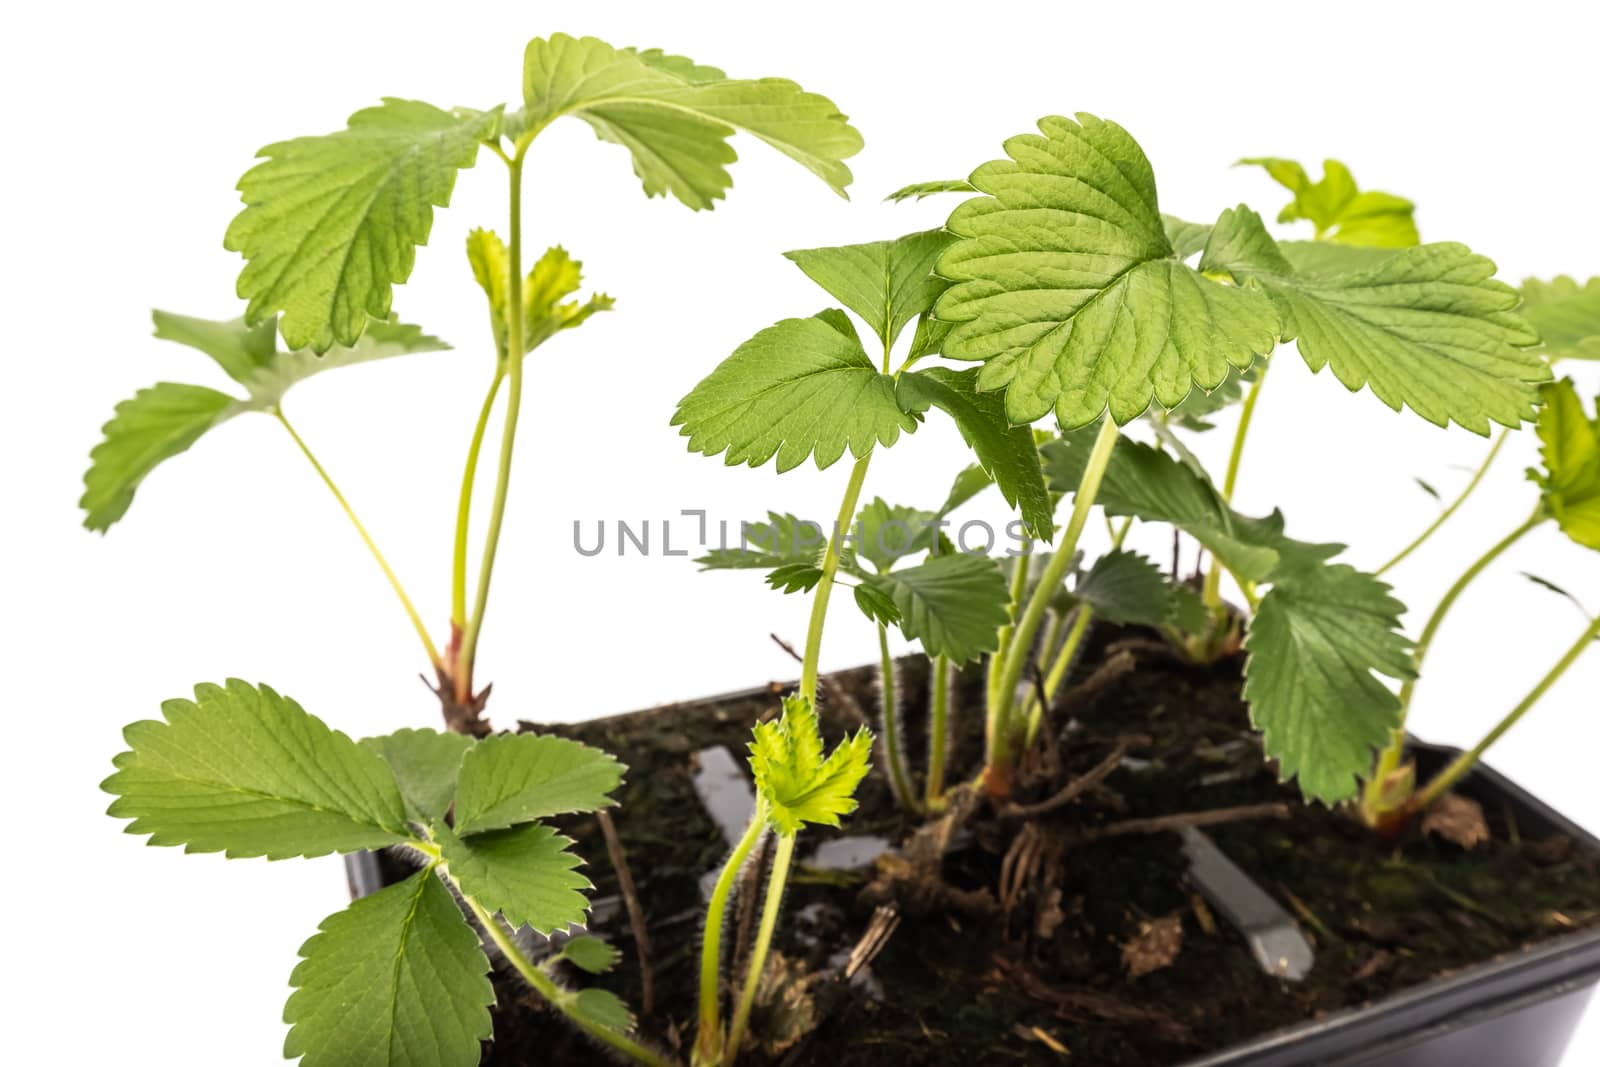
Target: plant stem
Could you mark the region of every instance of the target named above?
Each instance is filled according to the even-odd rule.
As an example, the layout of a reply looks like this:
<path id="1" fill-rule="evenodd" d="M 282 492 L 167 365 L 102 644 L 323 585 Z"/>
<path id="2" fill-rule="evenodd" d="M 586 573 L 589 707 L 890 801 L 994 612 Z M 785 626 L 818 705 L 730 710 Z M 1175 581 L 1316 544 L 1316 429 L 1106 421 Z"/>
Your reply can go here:
<path id="1" fill-rule="evenodd" d="M 1013 634 L 999 679 L 998 691 L 992 694 L 988 715 L 989 750 L 986 773 L 991 791 L 1002 796 L 1009 788 L 1009 774 L 1014 757 L 1011 749 L 1015 727 L 1012 716 L 1016 687 L 1032 651 L 1033 642 L 1053 596 L 1065 579 L 1118 437 L 1120 429 L 1108 415 L 1103 421 L 1077 490 L 1070 519 L 1050 558 Z"/>
<path id="2" fill-rule="evenodd" d="M 471 506 L 481 448 L 499 389 L 505 377 L 505 366 L 497 362 L 494 376 L 483 403 L 473 431 L 463 472 L 459 496 L 453 551 L 451 577 L 452 602 L 451 613 L 451 625 L 457 633 L 464 631 L 467 622 L 466 605 L 467 595 L 466 578 Z"/>
<path id="3" fill-rule="evenodd" d="M 783 892 L 787 879 L 797 834 L 780 834 L 766 891 L 760 924 L 747 969 L 744 986 L 733 1020 L 729 1038 L 724 1054 L 723 1067 L 731 1067 L 737 1057 L 755 995 L 762 975 L 781 908 Z"/>
<path id="4" fill-rule="evenodd" d="M 880 659 L 883 740 L 892 791 L 900 805 L 910 811 L 917 811 L 917 802 L 901 746 L 901 733 L 899 727 L 900 708 L 896 689 L 895 662 L 890 654 L 886 626 L 881 620 L 877 624 Z"/>
<path id="5" fill-rule="evenodd" d="M 1419 536 L 1373 573 L 1380 576 L 1400 563 L 1424 543 L 1445 524 L 1472 494 L 1483 479 L 1509 436 L 1509 429 L 1503 428 L 1479 467 L 1459 494 Z"/>
<path id="6" fill-rule="evenodd" d="M 929 750 L 925 789 L 925 808 L 935 811 L 942 803 L 949 728 L 948 715 L 951 692 L 950 679 L 951 669 L 947 657 L 939 656 L 930 661 L 932 670 L 929 727 Z"/>
<path id="7" fill-rule="evenodd" d="M 1031 565 L 1031 541 L 1025 533 L 1022 538 L 1021 551 L 1013 560 L 1008 604 L 1010 621 L 999 630 L 997 651 L 990 657 L 987 679 L 987 695 L 991 708 L 998 702 L 1003 669 L 1010 647 L 1016 621 L 1021 616 Z"/>
<path id="8" fill-rule="evenodd" d="M 1472 749 L 1460 755 L 1423 790 L 1417 799 L 1416 806 L 1420 809 L 1425 809 L 1434 803 L 1467 774 L 1491 746 L 1520 720 L 1589 647 L 1600 635 L 1600 617 L 1595 618 L 1563 656 L 1518 704 Z"/>
<path id="9" fill-rule="evenodd" d="M 437 668 L 442 662 L 439 652 L 402 584 L 371 536 L 331 477 L 287 419 L 280 408 L 274 408 L 273 413 L 331 493 L 377 563 L 397 596 L 420 639 L 433 666 Z"/>
<path id="10" fill-rule="evenodd" d="M 581 1030 L 636 1062 L 654 1067 L 674 1067 L 673 1062 L 632 1040 L 621 1032 L 596 1024 L 585 1017 L 575 1008 L 576 994 L 562 988 L 546 973 L 530 961 L 496 917 L 469 895 L 461 893 L 462 898 L 485 931 L 506 959 L 539 995 Z"/>
<path id="11" fill-rule="evenodd" d="M 494 494 L 473 609 L 466 622 L 453 674 L 459 702 L 471 700 L 473 671 L 506 504 L 522 395 L 524 351 L 521 197 L 522 168 L 526 144 L 520 144 L 518 152 L 509 163 L 509 227 L 508 252 L 510 283 L 508 293 L 507 398 Z"/>
<path id="12" fill-rule="evenodd" d="M 1245 398 L 1231 449 L 1222 492 L 1223 500 L 1231 505 L 1233 499 L 1245 444 L 1261 389 L 1266 377 L 1270 363 L 1263 363 Z M 1220 584 L 1222 569 L 1220 561 L 1213 555 L 1203 588 L 1203 601 L 1215 615 L 1219 614 L 1221 606 Z"/>
<path id="13" fill-rule="evenodd" d="M 819 580 L 815 589 L 802 664 L 802 674 L 799 687 L 800 693 L 815 705 L 816 699 L 819 656 L 827 607 L 842 553 L 842 543 L 848 528 L 855 515 L 856 506 L 872 454 L 868 453 L 855 461 L 852 469 L 836 522 L 825 551 Z"/>
<path id="14" fill-rule="evenodd" d="M 756 809 L 745 832 L 726 862 L 715 884 L 707 909 L 701 958 L 698 1031 L 694 1058 L 696 1063 L 715 1064 L 720 1057 L 723 1043 L 720 1018 L 720 946 L 728 901 L 739 874 L 754 847 L 766 830 L 766 804 L 758 798 Z"/>
<path id="15" fill-rule="evenodd" d="M 1418 674 L 1437 631 L 1457 599 L 1472 581 L 1491 563 L 1547 517 L 1541 507 L 1519 526 L 1499 541 L 1467 568 L 1448 589 L 1427 622 L 1414 648 L 1412 657 L 1413 675 L 1403 683 L 1399 695 L 1399 718 L 1388 745 L 1380 755 L 1374 774 L 1367 782 L 1363 792 L 1362 809 L 1369 823 L 1386 812 L 1385 783 L 1398 770 L 1403 755 L 1406 721 Z"/>

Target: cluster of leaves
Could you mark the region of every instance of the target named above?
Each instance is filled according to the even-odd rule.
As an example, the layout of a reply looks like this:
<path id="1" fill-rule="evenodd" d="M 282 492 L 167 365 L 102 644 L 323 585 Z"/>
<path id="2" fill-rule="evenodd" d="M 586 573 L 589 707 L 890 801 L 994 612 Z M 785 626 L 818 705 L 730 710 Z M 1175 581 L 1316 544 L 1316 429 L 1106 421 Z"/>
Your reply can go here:
<path id="1" fill-rule="evenodd" d="M 165 701 L 162 719 L 134 723 L 125 732 L 128 745 L 102 787 L 117 797 L 108 810 L 151 844 L 238 857 L 308 857 L 386 847 L 407 848 L 422 859 L 418 872 L 332 915 L 301 949 L 284 1018 L 292 1025 L 284 1051 L 310 1065 L 367 1061 L 375 1048 L 389 1049 L 385 1062 L 476 1064 L 481 1041 L 491 1036 L 489 962 L 453 891 L 513 924 L 548 932 L 584 923 L 589 885 L 566 839 L 542 821 L 559 814 L 594 811 L 608 806 L 626 768 L 602 751 L 550 735 L 505 735 L 477 741 L 463 735 L 411 729 L 357 743 L 267 687 L 230 679 L 224 686 L 198 685 L 194 698 Z M 627 1012 L 609 992 L 570 992 L 570 1010 L 598 1025 L 627 1029 Z M 609 968 L 615 954 L 587 937 L 570 941 L 561 957 L 590 972 Z"/>

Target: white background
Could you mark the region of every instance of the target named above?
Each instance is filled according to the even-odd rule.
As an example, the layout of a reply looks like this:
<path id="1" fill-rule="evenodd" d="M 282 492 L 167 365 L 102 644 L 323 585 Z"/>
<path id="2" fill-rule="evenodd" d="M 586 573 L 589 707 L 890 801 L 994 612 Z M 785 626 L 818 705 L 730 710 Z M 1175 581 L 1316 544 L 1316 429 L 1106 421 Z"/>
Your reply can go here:
<path id="1" fill-rule="evenodd" d="M 1345 159 L 1364 183 L 1415 198 L 1425 239 L 1458 239 L 1499 260 L 1505 278 L 1600 271 L 1594 204 L 1594 8 L 1590 5 L 1232 5 L 920 4 L 575 5 L 557 18 L 539 4 L 260 5 L 34 5 L 9 12 L 0 71 L 8 107 L 1 266 L 6 306 L 4 635 L 7 681 L 8 967 L 23 989 L 8 1036 L 11 1062 L 276 1063 L 282 1001 L 297 946 L 344 894 L 338 861 L 263 863 L 148 849 L 105 816 L 99 790 L 122 727 L 198 681 L 235 675 L 272 684 L 354 736 L 435 720 L 413 635 L 360 545 L 276 424 L 241 417 L 148 480 L 125 521 L 103 539 L 81 530 L 75 506 L 86 455 L 115 402 L 157 379 L 228 384 L 206 358 L 148 336 L 152 305 L 217 319 L 235 314 L 236 259 L 219 242 L 237 204 L 232 185 L 262 143 L 337 128 L 346 114 L 387 94 L 482 107 L 517 97 L 523 41 L 561 29 L 681 52 L 742 75 L 786 75 L 834 98 L 866 135 L 849 204 L 764 146 L 741 137 L 731 197 L 712 214 L 641 196 L 624 153 L 571 121 L 541 137 L 529 165 L 527 241 L 568 246 L 618 309 L 543 348 L 532 364 L 521 453 L 481 661 L 497 718 L 576 719 L 793 676 L 767 632 L 802 637 L 804 601 L 770 594 L 755 575 L 698 575 L 686 559 L 576 555 L 572 520 L 660 520 L 698 506 L 735 521 L 771 506 L 831 517 L 846 471 L 732 469 L 687 453 L 668 421 L 676 399 L 745 337 L 779 317 L 812 313 L 826 300 L 779 252 L 877 238 L 938 224 L 953 201 L 883 206 L 881 196 L 908 181 L 961 176 L 1044 113 L 1088 110 L 1125 124 L 1153 158 L 1164 210 L 1203 221 L 1246 197 L 1270 217 L 1283 197 L 1260 172 L 1229 167 L 1244 154 Z M 458 345 L 455 351 L 332 374 L 295 392 L 287 405 L 435 623 L 444 621 L 455 479 L 492 358 L 484 313 L 460 249 L 469 226 L 503 226 L 504 170 L 489 156 L 463 177 L 395 308 Z M 1297 537 L 1350 542 L 1354 561 L 1375 567 L 1434 514 L 1414 475 L 1454 490 L 1487 446 L 1463 430 L 1442 431 L 1315 377 L 1287 351 L 1265 389 L 1240 488 L 1245 511 L 1282 505 Z M 1413 720 L 1425 737 L 1469 744 L 1541 674 L 1582 624 L 1576 610 L 1518 576 L 1535 569 L 1600 604 L 1600 561 L 1545 528 L 1479 582 L 1441 635 Z M 1555 805 L 1600 829 L 1595 775 L 1600 654 L 1577 667 L 1492 760 Z M 1393 572 L 1401 597 L 1423 611 L 1472 556 L 1518 523 L 1533 503 L 1525 433 L 1433 551 Z M 934 422 L 875 463 L 866 492 L 925 507 L 940 500 L 963 452 L 952 430 Z M 847 608 L 828 632 L 825 668 L 870 659 L 872 631 Z M 1591 1021 L 1571 1064 L 1600 1063 L 1600 1026 Z M 1213 460 L 1226 448 L 1227 426 L 1201 445 Z M 1600 367 L 1571 367 L 1592 396 Z"/>

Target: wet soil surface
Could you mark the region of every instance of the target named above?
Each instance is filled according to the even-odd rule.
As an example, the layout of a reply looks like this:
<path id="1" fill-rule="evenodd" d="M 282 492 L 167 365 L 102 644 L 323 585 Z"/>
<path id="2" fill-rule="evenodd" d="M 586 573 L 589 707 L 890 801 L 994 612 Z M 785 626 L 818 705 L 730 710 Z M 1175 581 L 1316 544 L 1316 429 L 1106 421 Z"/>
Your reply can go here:
<path id="1" fill-rule="evenodd" d="M 1289 1024 L 1366 1002 L 1541 940 L 1600 923 L 1600 857 L 1567 839 L 1517 825 L 1510 810 L 1485 810 L 1490 839 L 1469 850 L 1416 830 L 1398 841 L 1382 841 L 1345 815 L 1302 804 L 1294 787 L 1280 784 L 1248 731 L 1237 663 L 1191 667 L 1131 633 L 1098 631 L 1076 675 L 1080 680 L 1131 641 L 1137 666 L 1086 700 L 1068 693 L 1053 718 L 1058 764 L 1018 777 L 1019 800 L 1037 799 L 1096 766 L 1122 741 L 1138 738 L 1102 786 L 1037 820 L 1006 819 L 981 802 L 942 865 L 943 882 L 965 906 L 903 902 L 899 923 L 871 964 L 847 984 L 829 967 L 851 951 L 873 917 L 872 871 L 809 870 L 802 862 L 820 842 L 847 834 L 904 840 L 924 821 L 899 811 L 881 774 L 869 775 L 843 831 L 807 829 L 776 944 L 796 975 L 822 975 L 783 990 L 784 1011 L 752 1019 L 761 1047 L 748 1048 L 740 1063 L 849 1067 L 885 1064 L 1091 1064 L 1112 1067 L 1174 1064 Z M 696 799 L 691 777 L 695 751 L 720 743 L 742 758 L 752 723 L 776 713 L 781 685 L 753 695 L 672 706 L 648 714 L 546 728 L 608 749 L 631 767 L 613 818 L 644 905 L 654 955 L 655 1011 L 639 1021 L 642 1040 L 685 1058 L 693 1041 L 702 908 L 699 880 L 725 860 L 727 845 Z M 1242 940 L 1188 885 L 1178 834 L 1148 833 L 1094 840 L 1095 829 L 1132 819 L 1271 802 L 1285 802 L 1288 817 L 1235 822 L 1207 830 L 1220 847 L 1299 920 L 1317 955 L 1308 979 L 1294 984 L 1264 974 Z M 498 977 L 502 995 L 486 1063 L 504 1066 L 605 1063 L 606 1053 L 558 1022 L 511 979 Z M 964 676 L 950 760 L 952 783 L 976 774 L 982 755 L 981 678 Z M 899 667 L 911 767 L 924 767 L 927 664 L 909 657 Z M 623 950 L 624 965 L 596 981 L 639 1009 L 641 990 L 629 925 L 620 911 L 595 929 Z M 589 816 L 565 821 L 601 897 L 618 891 L 598 824 Z M 874 717 L 875 672 L 863 669 L 834 677 Z M 830 744 L 856 721 L 825 695 L 822 720 Z"/>

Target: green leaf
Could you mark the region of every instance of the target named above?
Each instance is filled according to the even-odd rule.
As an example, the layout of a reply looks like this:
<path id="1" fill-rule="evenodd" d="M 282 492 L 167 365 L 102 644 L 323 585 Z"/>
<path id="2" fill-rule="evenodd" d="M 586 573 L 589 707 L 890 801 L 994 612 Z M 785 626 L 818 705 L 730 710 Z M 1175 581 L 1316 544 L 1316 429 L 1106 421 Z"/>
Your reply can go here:
<path id="1" fill-rule="evenodd" d="M 806 823 L 839 827 L 841 816 L 856 810 L 855 789 L 869 769 L 873 737 L 866 727 L 842 741 L 825 760 L 816 712 L 809 699 L 801 695 L 785 696 L 781 718 L 756 725 L 749 749 L 751 766 L 756 788 L 766 803 L 769 821 L 780 834 L 793 835 Z"/>
<path id="2" fill-rule="evenodd" d="M 581 743 L 549 735 L 520 734 L 489 737 L 470 749 L 463 760 L 457 783 L 454 827 L 462 836 L 504 828 L 559 814 L 591 812 L 616 803 L 608 794 L 618 787 L 627 768 L 609 754 Z"/>
<path id="3" fill-rule="evenodd" d="M 473 166 L 482 140 L 490 136 L 500 120 L 497 112 L 445 111 L 423 102 L 386 98 L 381 105 L 354 113 L 343 131 L 268 145 L 257 154 L 265 159 L 241 177 L 238 187 L 245 207 L 229 226 L 223 244 L 248 260 L 238 279 L 238 295 L 249 301 L 246 319 L 257 324 L 280 312 L 282 333 L 289 348 L 325 352 L 335 344 L 354 345 L 372 320 L 385 320 L 391 312 L 392 286 L 407 281 L 415 261 L 415 247 L 427 243 L 435 207 L 448 206 L 458 170 Z"/>
<path id="4" fill-rule="evenodd" d="M 585 923 L 588 905 L 585 892 L 594 888 L 588 878 L 575 870 L 584 862 L 568 849 L 573 842 L 542 823 L 528 823 L 514 828 L 460 836 L 440 824 L 434 830 L 443 860 L 462 891 L 489 910 L 500 913 L 514 927 L 526 925 L 543 934 Z"/>
<path id="5" fill-rule="evenodd" d="M 795 250 L 784 254 L 810 278 L 867 323 L 887 351 L 908 322 L 930 309 L 948 283 L 932 274 L 934 264 L 953 238 L 946 230 L 936 229 L 906 235 L 895 239 L 853 245 Z"/>
<path id="6" fill-rule="evenodd" d="M 1267 581 L 1282 561 L 1320 562 L 1342 552 L 1343 545 L 1299 542 L 1284 535 L 1284 517 L 1276 511 L 1264 518 L 1249 518 L 1232 509 L 1205 477 L 1179 459 L 1123 436 L 1115 445 L 1095 502 L 1109 514 L 1172 524 L 1195 538 L 1243 580 Z M 1077 491 L 1094 434 L 1082 431 L 1044 445 L 1041 450 L 1052 489 L 1068 493 Z"/>
<path id="7" fill-rule="evenodd" d="M 754 135 L 813 172 L 842 196 L 852 176 L 842 161 L 861 150 L 862 138 L 830 100 L 783 79 L 726 79 L 717 68 L 699 66 L 683 58 L 616 48 L 594 38 L 559 34 L 529 42 L 525 54 L 523 89 L 526 108 L 517 123 L 533 132 L 562 116 L 574 116 L 588 123 L 601 139 L 627 147 L 648 196 L 670 193 L 692 209 L 710 209 L 732 183 L 725 166 L 735 158 L 727 140 L 737 129 Z"/>
<path id="8" fill-rule="evenodd" d="M 1240 159 L 1240 164 L 1260 166 L 1279 184 L 1290 190 L 1295 198 L 1279 213 L 1278 222 L 1305 220 L 1313 223 L 1319 236 L 1348 245 L 1392 248 L 1417 245 L 1419 238 L 1413 217 L 1414 207 L 1411 201 L 1387 193 L 1359 190 L 1348 168 L 1337 160 L 1325 160 L 1323 179 L 1313 183 L 1302 166 L 1294 161 L 1270 157 Z"/>
<path id="9" fill-rule="evenodd" d="M 1558 276 L 1547 282 L 1533 278 L 1526 279 L 1519 290 L 1524 301 L 1519 310 L 1539 335 L 1545 352 L 1552 363 L 1567 358 L 1600 360 L 1600 276 L 1592 277 L 1581 285 L 1569 276 Z"/>
<path id="10" fill-rule="evenodd" d="M 230 858 L 260 856 L 273 859 L 372 849 L 409 840 L 411 835 L 400 790 L 384 760 L 267 687 L 230 679 L 225 686 L 196 685 L 194 701 L 175 699 L 162 703 L 163 721 L 145 720 L 128 726 L 123 734 L 130 747 L 113 761 L 117 770 L 100 787 L 117 796 L 107 814 L 133 820 L 125 832 L 150 835 L 151 846 L 183 845 L 188 852 L 225 852 Z"/>
<path id="11" fill-rule="evenodd" d="M 868 582 L 863 582 L 855 586 L 853 592 L 855 601 L 858 608 L 870 621 L 888 626 L 899 626 L 902 621 L 902 615 L 892 595 L 888 592 Z"/>
<path id="12" fill-rule="evenodd" d="M 530 352 L 560 331 L 577 327 L 594 314 L 613 308 L 615 300 L 604 294 L 593 295 L 582 305 L 576 301 L 560 302 L 581 288 L 581 262 L 572 259 L 559 245 L 547 250 L 524 279 L 522 296 L 524 353 Z M 467 243 L 468 258 L 475 278 L 485 294 L 490 307 L 491 324 L 498 352 L 503 360 L 508 351 L 509 312 L 511 293 L 509 253 L 503 241 L 491 230 L 475 229 L 469 233 Z"/>
<path id="13" fill-rule="evenodd" d="M 577 1015 L 592 1024 L 603 1028 L 625 1033 L 634 1029 L 634 1018 L 625 1003 L 615 993 L 597 988 L 586 988 L 576 993 L 572 1006 Z"/>
<path id="14" fill-rule="evenodd" d="M 1245 391 L 1244 386 L 1254 382 L 1261 369 L 1259 365 L 1246 370 L 1230 367 L 1227 377 L 1217 388 L 1208 392 L 1195 390 L 1183 401 L 1165 414 L 1166 422 L 1191 432 L 1204 432 L 1214 428 L 1210 417 L 1242 401 Z"/>
<path id="15" fill-rule="evenodd" d="M 457 778 L 464 755 L 475 741 L 469 736 L 452 732 L 405 728 L 387 735 L 363 739 L 359 744 L 379 755 L 390 768 L 412 815 L 425 822 L 431 822 L 444 816 L 453 802 Z"/>
<path id="16" fill-rule="evenodd" d="M 688 439 L 689 450 L 712 456 L 725 452 L 726 464 L 757 467 L 775 457 L 779 473 L 792 469 L 813 455 L 818 469 L 829 467 L 848 449 L 857 460 L 870 453 L 875 444 L 891 447 L 903 431 L 912 432 L 918 423 L 896 403 L 893 377 L 880 372 L 857 342 L 820 317 L 783 320 L 745 342 L 681 400 L 672 421 Z"/>
<path id="17" fill-rule="evenodd" d="M 1347 245 L 1325 240 L 1319 241 L 1303 241 L 1288 240 L 1276 242 L 1279 250 L 1297 274 L 1310 277 L 1322 277 L 1352 273 L 1368 270 L 1383 264 L 1396 255 L 1397 249 Z"/>
<path id="18" fill-rule="evenodd" d="M 1592 418 L 1585 413 L 1572 380 L 1568 377 L 1543 389 L 1544 402 L 1539 413 L 1537 431 L 1541 444 L 1542 470 L 1532 474 L 1543 490 L 1544 505 L 1567 536 L 1580 545 L 1600 550 L 1600 399 L 1596 400 L 1597 416 Z"/>
<path id="19" fill-rule="evenodd" d="M 953 663 L 965 663 L 998 648 L 998 630 L 1009 620 L 1009 592 L 1002 570 L 987 556 L 958 553 L 936 556 L 919 565 L 899 570 L 871 580 L 891 595 L 901 618 L 900 626 L 907 638 L 920 641 L 929 657 L 945 656 Z"/>
<path id="20" fill-rule="evenodd" d="M 1046 488 L 1032 431 L 1027 425 L 1011 426 L 1006 413 L 1006 402 L 1001 392 L 979 391 L 980 371 L 976 369 L 958 372 L 940 367 L 901 373 L 897 386 L 898 402 L 907 409 L 922 410 L 933 404 L 951 416 L 978 460 L 998 486 L 1007 503 L 1020 511 L 1024 522 L 1035 537 L 1048 542 L 1053 535 L 1053 504 Z"/>
<path id="21" fill-rule="evenodd" d="M 898 202 L 913 198 L 919 201 L 931 195 L 952 192 L 975 192 L 973 185 L 964 179 L 947 179 L 913 183 L 896 190 L 884 198 L 889 202 Z"/>
<path id="22" fill-rule="evenodd" d="M 1009 160 L 987 163 L 972 174 L 972 182 L 984 195 L 958 205 L 946 226 L 961 238 L 939 259 L 938 272 L 955 283 L 939 299 L 935 314 L 956 324 L 942 348 L 947 358 L 984 361 L 979 388 L 1005 390 L 1006 413 L 1013 424 L 1031 423 L 1053 409 L 1064 429 L 1077 429 L 1107 412 L 1120 424 L 1140 416 L 1154 399 L 1170 409 L 1196 387 L 1213 390 L 1225 379 L 1229 365 L 1245 368 L 1276 344 L 1277 316 L 1261 294 L 1215 283 L 1181 262 L 1165 232 L 1151 167 L 1142 150 L 1120 126 L 1082 114 L 1076 121 L 1049 116 L 1038 123 L 1043 135 L 1022 135 L 1005 142 Z"/>
<path id="23" fill-rule="evenodd" d="M 1392 597 L 1387 584 L 1345 565 L 1313 565 L 1290 568 L 1263 598 L 1247 633 L 1244 695 L 1269 756 L 1278 761 L 1282 779 L 1296 777 L 1305 796 L 1333 804 L 1354 795 L 1359 777 L 1369 774 L 1376 750 L 1387 743 L 1400 720 L 1400 702 L 1376 675 L 1399 679 L 1412 677 L 1410 643 L 1399 631 L 1404 605 Z"/>
<path id="24" fill-rule="evenodd" d="M 1159 626 L 1168 622 L 1174 608 L 1171 589 L 1163 572 L 1147 558 L 1134 552 L 1118 549 L 1100 557 L 1077 582 L 1074 588 L 1074 598 L 1089 605 L 1098 616 L 1111 623 Z"/>
<path id="25" fill-rule="evenodd" d="M 242 410 L 234 397 L 202 386 L 162 382 L 138 392 L 135 396 L 118 404 L 111 419 L 103 426 L 103 440 L 92 449 L 79 505 L 85 513 L 84 526 L 91 530 L 105 532 L 126 513 L 140 484 L 159 464 L 185 451 L 204 434 Z"/>
<path id="26" fill-rule="evenodd" d="M 777 567 L 766 576 L 767 583 L 777 590 L 787 594 L 801 592 L 808 592 L 820 582 L 822 575 L 822 568 L 812 563 L 790 563 Z"/>
<path id="27" fill-rule="evenodd" d="M 794 514 L 768 512 L 768 523 L 741 523 L 739 547 L 716 548 L 696 560 L 703 570 L 726 569 L 766 569 L 795 564 L 813 565 L 818 561 L 827 544 L 827 537 L 817 523 L 799 519 Z"/>
<path id="28" fill-rule="evenodd" d="M 1175 256 L 1180 259 L 1186 260 L 1203 250 L 1208 240 L 1212 227 L 1208 224 L 1192 223 L 1167 214 L 1162 214 L 1161 219 L 1165 233 Z"/>
<path id="29" fill-rule="evenodd" d="M 80 505 L 85 512 L 85 527 L 104 532 L 125 514 L 141 481 L 164 461 L 185 451 L 205 433 L 243 411 L 273 411 L 291 385 L 328 369 L 411 353 L 442 350 L 449 347 L 416 327 L 394 322 L 374 322 L 353 347 L 336 346 L 320 358 L 309 350 L 279 354 L 272 322 L 251 328 L 241 319 L 215 322 L 155 310 L 156 337 L 177 341 L 206 353 L 247 389 L 246 400 L 199 385 L 160 383 L 119 404 L 103 431 L 103 440 L 93 449 Z"/>
<path id="30" fill-rule="evenodd" d="M 1402 249 L 1371 269 L 1346 274 L 1310 277 L 1295 274 L 1254 212 L 1242 206 L 1221 215 L 1201 263 L 1202 269 L 1222 270 L 1268 294 L 1281 315 L 1283 338 L 1293 340 L 1314 373 L 1327 366 L 1351 392 L 1366 386 L 1392 410 L 1407 406 L 1428 421 L 1443 426 L 1453 421 L 1477 433 L 1488 434 L 1490 420 L 1512 427 L 1533 418 L 1534 384 L 1549 379 L 1549 370 L 1531 346 L 1538 338 L 1512 310 L 1519 299 L 1515 290 L 1493 278 L 1495 264 L 1458 244 L 1433 244 Z"/>
<path id="31" fill-rule="evenodd" d="M 881 498 L 876 498 L 860 510 L 855 522 L 855 555 L 873 565 L 880 573 L 889 571 L 901 558 L 931 549 L 937 528 L 934 524 L 938 518 L 935 514 L 906 506 L 890 506 Z"/>
<path id="32" fill-rule="evenodd" d="M 621 961 L 621 952 L 597 936 L 581 936 L 569 940 L 562 947 L 559 957 L 590 974 L 600 974 L 612 970 Z"/>
<path id="33" fill-rule="evenodd" d="M 488 976 L 490 963 L 453 897 L 431 871 L 419 871 L 402 882 L 362 898 L 325 920 L 298 952 L 303 958 L 289 978 L 294 991 L 285 1006 L 284 1020 L 292 1026 L 284 1045 L 285 1058 L 301 1057 L 302 1067 L 349 1067 L 353 1065 L 389 1065 L 413 1067 L 471 1067 L 479 1062 L 481 1043 L 493 1035 L 489 1008 L 496 996 Z"/>
<path id="34" fill-rule="evenodd" d="M 258 371 L 270 364 L 277 354 L 277 319 L 270 315 L 256 327 L 247 326 L 242 319 L 219 321 L 196 318 L 156 309 L 151 312 L 157 338 L 176 342 L 203 352 L 214 360 L 231 378 L 242 384 L 248 384 Z"/>
<path id="35" fill-rule="evenodd" d="M 958 472 L 944 501 L 937 513 L 940 517 L 945 516 L 995 483 L 994 479 L 981 464 L 975 463 Z"/>

